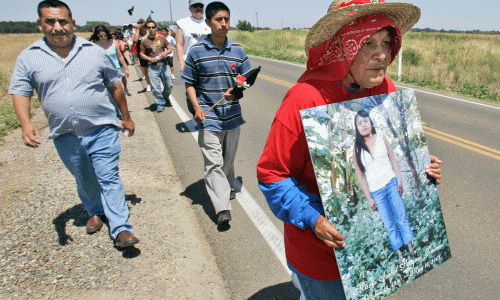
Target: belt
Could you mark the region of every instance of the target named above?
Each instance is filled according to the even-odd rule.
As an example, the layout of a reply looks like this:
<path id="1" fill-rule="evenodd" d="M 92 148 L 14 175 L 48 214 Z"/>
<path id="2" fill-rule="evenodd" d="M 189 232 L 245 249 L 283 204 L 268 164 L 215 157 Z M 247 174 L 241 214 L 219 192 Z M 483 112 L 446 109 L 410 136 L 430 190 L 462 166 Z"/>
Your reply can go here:
<path id="1" fill-rule="evenodd" d="M 153 63 L 149 62 L 150 65 L 152 65 L 162 66 L 167 63 L 165 62 L 159 62 Z"/>

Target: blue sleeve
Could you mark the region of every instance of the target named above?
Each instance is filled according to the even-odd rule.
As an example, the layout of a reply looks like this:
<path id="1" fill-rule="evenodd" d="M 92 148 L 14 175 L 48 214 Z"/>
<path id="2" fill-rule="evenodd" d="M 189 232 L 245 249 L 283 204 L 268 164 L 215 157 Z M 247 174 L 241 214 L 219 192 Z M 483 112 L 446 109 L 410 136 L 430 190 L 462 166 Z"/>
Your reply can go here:
<path id="1" fill-rule="evenodd" d="M 259 181 L 258 185 L 265 197 L 271 210 L 275 216 L 284 222 L 292 224 L 302 229 L 309 227 L 313 228 L 316 220 L 324 211 L 320 198 L 315 194 L 307 191 L 306 187 L 299 183 L 297 179 L 292 177 L 279 181 L 271 183 L 263 183 Z"/>
<path id="2" fill-rule="evenodd" d="M 192 55 L 192 51 L 189 51 L 187 56 L 185 62 L 184 68 L 181 74 L 181 78 L 183 81 L 192 85 L 197 85 L 198 79 L 198 75 L 196 67 L 193 56 Z"/>
<path id="3" fill-rule="evenodd" d="M 249 72 L 252 68 L 249 60 L 247 55 L 246 54 L 242 49 L 244 59 L 243 57 L 243 61 L 242 64 L 240 67 L 239 74 L 243 75 Z"/>
<path id="4" fill-rule="evenodd" d="M 26 66 L 24 60 L 24 52 L 17 59 L 12 74 L 8 93 L 12 95 L 20 95 L 28 97 L 33 97 L 33 92 L 34 87 L 31 75 Z"/>

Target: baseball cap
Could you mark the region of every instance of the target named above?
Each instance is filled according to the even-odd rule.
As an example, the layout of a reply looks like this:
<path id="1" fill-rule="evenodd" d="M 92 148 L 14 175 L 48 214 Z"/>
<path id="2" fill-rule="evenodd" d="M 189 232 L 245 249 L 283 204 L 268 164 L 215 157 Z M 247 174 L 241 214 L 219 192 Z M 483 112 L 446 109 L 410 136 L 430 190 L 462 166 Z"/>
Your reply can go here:
<path id="1" fill-rule="evenodd" d="M 195 5 L 196 4 L 200 4 L 204 5 L 202 1 L 193 0 L 189 0 L 189 6 Z"/>

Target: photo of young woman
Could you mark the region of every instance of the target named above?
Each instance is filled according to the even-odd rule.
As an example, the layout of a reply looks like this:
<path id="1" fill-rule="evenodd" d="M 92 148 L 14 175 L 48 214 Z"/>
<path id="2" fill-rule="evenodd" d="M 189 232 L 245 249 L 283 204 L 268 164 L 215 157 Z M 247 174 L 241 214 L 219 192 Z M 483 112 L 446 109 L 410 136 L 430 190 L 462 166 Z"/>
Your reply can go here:
<path id="1" fill-rule="evenodd" d="M 398 255 L 399 263 L 403 262 L 402 246 L 407 245 L 411 256 L 416 256 L 413 246 L 412 239 L 414 235 L 408 220 L 402 197 L 403 189 L 401 170 L 391 145 L 386 136 L 381 132 L 377 132 L 375 128 L 372 120 L 367 112 L 359 110 L 354 119 L 356 135 L 354 149 L 354 165 L 361 187 L 367 198 L 371 207 L 374 211 L 378 211 L 386 229 L 391 243 L 392 248 Z"/>

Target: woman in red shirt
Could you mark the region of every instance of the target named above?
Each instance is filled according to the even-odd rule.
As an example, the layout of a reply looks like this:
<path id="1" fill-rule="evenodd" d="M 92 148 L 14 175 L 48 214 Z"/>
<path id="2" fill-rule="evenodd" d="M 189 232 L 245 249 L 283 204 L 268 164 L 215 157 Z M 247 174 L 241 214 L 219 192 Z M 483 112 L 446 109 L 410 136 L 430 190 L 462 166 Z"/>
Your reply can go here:
<path id="1" fill-rule="evenodd" d="M 300 116 L 299 110 L 359 98 L 394 92 L 396 88 L 390 78 L 386 76 L 386 71 L 400 50 L 402 34 L 408 31 L 420 18 L 420 9 L 412 4 L 362 0 L 347 1 L 335 0 L 331 5 L 327 14 L 316 23 L 307 36 L 305 49 L 308 55 L 307 70 L 287 94 L 276 114 L 265 146 L 257 167 L 257 174 L 260 188 L 263 192 L 273 213 L 284 222 L 284 235 L 286 255 L 289 268 L 298 278 L 304 296 L 308 299 L 345 299 L 335 256 L 334 248 L 345 247 L 344 238 L 326 218 L 324 214 Z M 435 178 L 438 184 L 441 178 L 440 161 L 435 157 L 431 156 L 432 163 L 426 169 L 427 174 Z"/>

